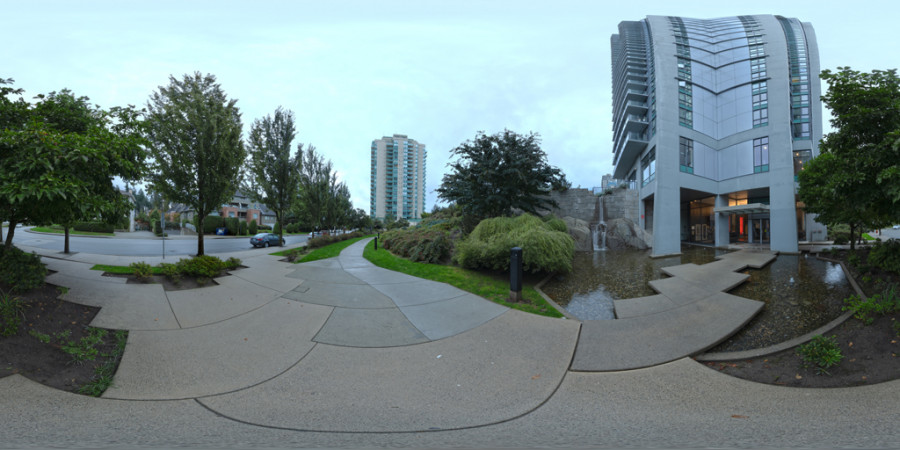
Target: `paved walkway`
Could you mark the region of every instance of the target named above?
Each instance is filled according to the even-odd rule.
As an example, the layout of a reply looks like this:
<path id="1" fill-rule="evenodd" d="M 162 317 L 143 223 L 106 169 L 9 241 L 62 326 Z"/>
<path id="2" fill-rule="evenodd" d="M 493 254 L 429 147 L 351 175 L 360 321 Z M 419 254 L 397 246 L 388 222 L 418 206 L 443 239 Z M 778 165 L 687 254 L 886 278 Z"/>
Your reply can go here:
<path id="1" fill-rule="evenodd" d="M 672 277 L 653 286 L 663 297 L 630 305 L 632 317 L 606 323 L 641 323 L 665 329 L 667 321 L 687 327 L 656 331 L 659 342 L 618 339 L 598 325 L 541 317 L 503 308 L 442 283 L 427 281 L 377 268 L 361 257 L 364 241 L 347 248 L 338 258 L 299 265 L 287 264 L 258 251 L 236 253 L 248 267 L 216 280 L 219 285 L 196 290 L 167 292 L 154 285 L 129 285 L 87 269 L 95 262 L 129 264 L 128 258 L 80 254 L 69 260 L 43 258 L 55 273 L 47 281 L 70 287 L 65 299 L 103 307 L 93 323 L 98 326 L 130 329 L 128 345 L 113 386 L 99 399 L 56 391 L 14 374 L 0 379 L 0 442 L 14 446 L 30 443 L 89 446 L 119 443 L 148 445 L 201 444 L 320 446 L 400 445 L 404 446 L 695 445 L 784 445 L 788 435 L 799 445 L 899 445 L 900 434 L 894 424 L 900 381 L 862 388 L 818 390 L 788 389 L 736 380 L 657 348 L 678 340 L 691 345 L 671 345 L 679 352 L 703 346 L 697 328 L 711 326 L 690 316 L 712 319 L 752 313 L 756 306 L 715 291 L 739 280 L 734 272 L 742 262 L 727 258 L 712 265 L 670 267 Z M 604 373 L 571 372 L 597 369 L 605 361 L 652 368 Z M 644 339 L 654 338 L 630 328 L 620 332 Z M 686 285 L 672 279 L 704 286 L 699 296 Z"/>

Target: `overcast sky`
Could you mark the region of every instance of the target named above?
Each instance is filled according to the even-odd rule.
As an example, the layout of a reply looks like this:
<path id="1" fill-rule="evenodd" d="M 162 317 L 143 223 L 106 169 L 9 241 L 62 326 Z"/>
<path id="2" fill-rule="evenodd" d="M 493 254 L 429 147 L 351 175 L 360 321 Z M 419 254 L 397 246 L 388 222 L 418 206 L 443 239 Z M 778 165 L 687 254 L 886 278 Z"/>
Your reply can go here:
<path id="1" fill-rule="evenodd" d="M 105 108 L 125 104 L 145 105 L 149 95 L 170 77 L 197 71 L 214 74 L 229 97 L 238 99 L 246 132 L 253 120 L 272 113 L 279 106 L 295 111 L 299 143 L 312 144 L 330 159 L 350 189 L 354 205 L 369 211 L 370 141 L 399 132 L 428 145 L 426 210 L 432 207 L 452 148 L 484 131 L 494 133 L 507 128 L 520 133 L 539 132 L 550 163 L 561 168 L 575 187 L 599 186 L 602 175 L 611 172 L 611 100 L 609 39 L 621 21 L 660 15 L 706 18 L 752 14 L 776 14 L 811 22 L 816 30 L 823 69 L 846 66 L 865 71 L 898 67 L 898 3 L 894 0 L 856 2 L 840 1 L 638 1 L 338 1 L 252 2 L 224 1 L 0 1 L 0 78 L 13 78 L 28 96 L 68 88 Z"/>

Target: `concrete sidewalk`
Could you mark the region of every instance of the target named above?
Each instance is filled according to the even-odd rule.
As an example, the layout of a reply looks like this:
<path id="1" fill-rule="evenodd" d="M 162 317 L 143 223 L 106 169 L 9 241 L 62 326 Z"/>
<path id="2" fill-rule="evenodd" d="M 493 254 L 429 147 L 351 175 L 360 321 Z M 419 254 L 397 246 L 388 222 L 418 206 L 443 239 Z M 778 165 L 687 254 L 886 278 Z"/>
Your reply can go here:
<path id="1" fill-rule="evenodd" d="M 646 369 L 597 373 L 569 372 L 570 365 L 588 339 L 595 354 L 613 353 L 638 364 L 656 353 L 625 338 L 596 340 L 576 321 L 536 316 L 504 308 L 450 286 L 376 268 L 361 256 L 366 241 L 360 241 L 333 259 L 296 265 L 257 252 L 236 254 L 247 267 L 217 280 L 217 286 L 169 293 L 154 285 L 129 285 L 87 269 L 110 258 L 80 254 L 78 260 L 43 259 L 56 271 L 53 280 L 70 288 L 65 299 L 104 307 L 95 321 L 109 328 L 130 328 L 128 347 L 112 387 L 99 399 L 52 390 L 14 374 L 0 379 L 0 442 L 10 446 L 31 444 L 77 446 L 133 445 L 362 446 L 506 446 L 797 445 L 900 445 L 900 433 L 894 423 L 900 382 L 850 389 L 802 390 L 755 384 L 716 373 L 686 358 Z M 707 291 L 711 294 L 643 317 L 654 317 L 659 340 L 687 342 L 703 320 L 723 317 L 710 312 L 731 308 L 727 294 Z M 704 271 L 681 266 L 672 269 L 673 279 L 688 280 Z M 737 263 L 731 259 L 717 263 L 718 270 L 734 272 Z M 669 302 L 681 301 L 667 286 L 657 289 Z M 663 318 L 692 328 L 667 330 Z"/>

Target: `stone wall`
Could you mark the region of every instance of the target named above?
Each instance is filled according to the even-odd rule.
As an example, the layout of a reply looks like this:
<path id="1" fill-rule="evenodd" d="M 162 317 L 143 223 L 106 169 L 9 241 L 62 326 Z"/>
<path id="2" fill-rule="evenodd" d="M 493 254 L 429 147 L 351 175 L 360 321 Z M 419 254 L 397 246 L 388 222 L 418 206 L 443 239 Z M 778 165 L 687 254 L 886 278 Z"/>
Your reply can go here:
<path id="1" fill-rule="evenodd" d="M 558 203 L 558 207 L 541 213 L 545 215 L 551 213 L 560 218 L 566 217 L 570 217 L 584 221 L 590 224 L 598 221 L 597 198 L 589 189 L 571 188 L 564 192 L 555 191 L 551 192 L 550 198 L 554 200 Z"/>
<path id="2" fill-rule="evenodd" d="M 604 221 L 621 218 L 628 219 L 635 223 L 640 223 L 639 219 L 640 217 L 638 191 L 633 189 L 614 189 L 612 194 L 603 195 L 604 215 Z"/>
<path id="3" fill-rule="evenodd" d="M 598 223 L 601 217 L 598 208 L 598 197 L 587 189 L 570 189 L 564 192 L 553 191 L 550 196 L 560 205 L 543 214 L 551 213 L 560 218 L 569 217 L 585 221 L 590 224 Z M 603 196 L 603 220 L 608 221 L 613 219 L 622 218 L 638 223 L 640 218 L 639 207 L 638 191 L 631 189 L 614 189 L 612 193 Z"/>

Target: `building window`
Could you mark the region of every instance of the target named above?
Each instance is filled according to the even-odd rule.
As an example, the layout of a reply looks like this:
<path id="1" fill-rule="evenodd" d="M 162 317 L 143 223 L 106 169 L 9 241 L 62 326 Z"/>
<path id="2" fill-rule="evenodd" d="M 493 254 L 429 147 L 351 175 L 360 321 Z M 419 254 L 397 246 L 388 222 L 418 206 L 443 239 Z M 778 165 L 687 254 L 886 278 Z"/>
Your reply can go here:
<path id="1" fill-rule="evenodd" d="M 805 165 L 811 158 L 811 150 L 802 150 L 793 152 L 793 160 L 795 181 L 797 181 L 797 177 L 800 171 L 802 171 Z"/>
<path id="2" fill-rule="evenodd" d="M 235 217 L 235 212 L 233 211 L 229 211 L 228 216 L 228 217 L 233 218 Z"/>
<path id="3" fill-rule="evenodd" d="M 754 174 L 755 173 L 769 172 L 769 152 L 768 137 L 753 139 Z"/>
<path id="4" fill-rule="evenodd" d="M 684 107 L 679 107 L 679 124 L 688 128 L 692 128 L 692 112 Z"/>
<path id="5" fill-rule="evenodd" d="M 684 137 L 680 137 L 679 153 L 680 171 L 683 172 L 693 174 L 693 141 Z"/>
<path id="6" fill-rule="evenodd" d="M 655 178 L 655 171 L 656 166 L 655 155 L 655 148 L 650 150 L 642 159 L 641 163 L 642 169 L 642 186 L 644 186 Z"/>

